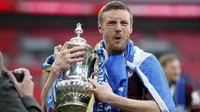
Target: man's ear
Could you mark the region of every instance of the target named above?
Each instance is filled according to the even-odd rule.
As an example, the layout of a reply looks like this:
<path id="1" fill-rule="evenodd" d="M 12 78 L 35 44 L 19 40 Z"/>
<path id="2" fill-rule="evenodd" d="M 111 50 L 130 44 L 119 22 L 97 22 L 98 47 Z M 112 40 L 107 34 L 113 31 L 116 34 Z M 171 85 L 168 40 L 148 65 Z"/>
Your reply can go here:
<path id="1" fill-rule="evenodd" d="M 131 26 L 130 30 L 130 34 L 132 34 L 133 26 L 131 24 L 130 28 Z"/>
<path id="2" fill-rule="evenodd" d="M 100 22 L 98 25 L 98 29 L 101 34 L 102 34 L 102 28 Z"/>

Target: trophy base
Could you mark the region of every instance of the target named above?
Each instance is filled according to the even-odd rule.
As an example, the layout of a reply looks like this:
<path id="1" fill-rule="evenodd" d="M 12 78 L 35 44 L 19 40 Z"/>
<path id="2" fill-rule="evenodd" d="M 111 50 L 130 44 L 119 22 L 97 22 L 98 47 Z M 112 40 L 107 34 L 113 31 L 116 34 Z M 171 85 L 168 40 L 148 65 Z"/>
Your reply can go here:
<path id="1" fill-rule="evenodd" d="M 87 104 L 80 102 L 68 102 L 61 104 L 57 107 L 56 112 L 86 112 L 87 108 Z"/>

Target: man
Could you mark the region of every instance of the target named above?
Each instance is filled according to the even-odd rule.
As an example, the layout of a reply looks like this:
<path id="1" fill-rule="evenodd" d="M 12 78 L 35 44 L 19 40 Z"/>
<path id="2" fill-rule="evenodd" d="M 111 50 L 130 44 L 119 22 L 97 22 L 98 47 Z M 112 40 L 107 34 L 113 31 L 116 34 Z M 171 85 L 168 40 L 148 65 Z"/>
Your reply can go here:
<path id="1" fill-rule="evenodd" d="M 200 111 L 197 107 L 198 107 L 200 103 L 200 99 L 197 91 L 195 91 L 195 89 L 193 85 L 189 83 L 180 75 L 181 73 L 181 65 L 179 60 L 178 57 L 172 54 L 166 54 L 162 56 L 161 55 L 160 59 L 159 59 L 162 66 L 168 82 L 171 92 L 172 95 L 174 99 L 177 109 L 178 112 L 190 111 L 195 112 L 199 110 Z"/>
<path id="2" fill-rule="evenodd" d="M 96 46 L 97 50 L 101 50 L 105 48 L 109 55 L 109 59 L 105 66 L 108 74 L 108 79 L 98 78 L 98 80 L 90 79 L 88 80 L 96 87 L 92 90 L 97 100 L 95 101 L 94 108 L 93 112 L 107 111 L 118 112 L 118 111 L 141 112 L 157 112 L 161 111 L 166 112 L 176 112 L 175 107 L 165 78 L 162 70 L 159 63 L 156 58 L 152 54 L 144 52 L 137 47 L 134 47 L 133 43 L 130 39 L 130 34 L 132 33 L 132 29 L 133 19 L 129 8 L 123 3 L 119 1 L 113 1 L 108 3 L 103 7 L 99 13 L 98 20 L 99 24 L 98 28 L 100 33 L 102 34 L 103 40 Z M 84 60 L 85 50 L 85 46 L 78 46 L 68 49 L 69 42 L 67 42 L 62 46 L 58 46 L 54 48 L 54 61 L 46 61 L 45 65 L 46 64 L 51 65 L 50 74 L 48 79 L 44 87 L 42 95 L 43 106 L 46 110 L 46 97 L 52 85 L 56 79 L 57 75 L 64 70 L 69 69 L 70 65 L 77 62 Z M 97 74 L 104 77 L 106 75 L 99 71 Z M 51 55 L 48 60 L 52 60 Z M 47 108 L 48 112 L 50 110 Z"/>
<path id="3" fill-rule="evenodd" d="M 42 111 L 39 105 L 33 97 L 33 91 L 34 85 L 31 79 L 32 77 L 27 69 L 21 68 L 14 70 L 20 72 L 24 72 L 24 77 L 22 81 L 23 82 L 18 82 L 15 77 L 11 72 L 8 72 L 8 76 L 2 75 L 3 65 L 3 57 L 0 51 L 0 111 L 3 112 L 42 112 Z"/>

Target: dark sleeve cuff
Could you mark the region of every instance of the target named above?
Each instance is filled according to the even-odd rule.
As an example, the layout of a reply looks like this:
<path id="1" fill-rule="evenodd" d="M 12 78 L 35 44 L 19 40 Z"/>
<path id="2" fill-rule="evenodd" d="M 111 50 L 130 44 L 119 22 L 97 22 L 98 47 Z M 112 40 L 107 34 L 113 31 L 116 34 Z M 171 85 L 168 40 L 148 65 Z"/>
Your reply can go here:
<path id="1" fill-rule="evenodd" d="M 33 108 L 38 110 L 38 112 L 42 112 L 42 110 L 40 106 L 34 98 L 30 96 L 25 96 L 21 98 L 21 100 L 23 104 L 27 109 L 28 110 L 32 110 Z"/>

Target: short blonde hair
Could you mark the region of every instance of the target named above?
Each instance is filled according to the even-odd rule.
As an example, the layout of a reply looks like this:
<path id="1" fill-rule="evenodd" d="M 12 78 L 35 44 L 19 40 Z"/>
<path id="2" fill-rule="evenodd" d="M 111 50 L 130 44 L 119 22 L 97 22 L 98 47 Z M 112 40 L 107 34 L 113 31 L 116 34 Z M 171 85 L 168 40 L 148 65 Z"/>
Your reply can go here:
<path id="1" fill-rule="evenodd" d="M 104 12 L 112 10 L 116 10 L 120 9 L 123 10 L 127 10 L 129 12 L 130 18 L 130 22 L 132 26 L 133 22 L 133 17 L 131 12 L 127 5 L 120 1 L 115 1 L 117 0 L 109 2 L 107 4 L 103 6 L 99 12 L 98 17 L 98 23 L 101 24 L 102 24 L 102 16 Z"/>

